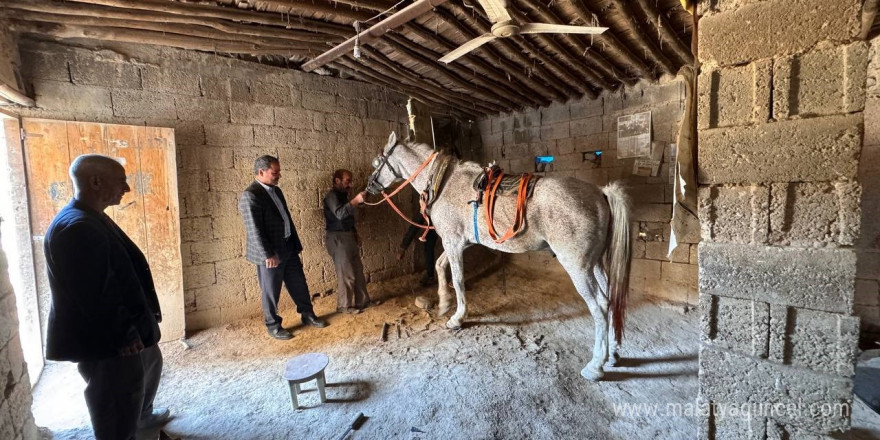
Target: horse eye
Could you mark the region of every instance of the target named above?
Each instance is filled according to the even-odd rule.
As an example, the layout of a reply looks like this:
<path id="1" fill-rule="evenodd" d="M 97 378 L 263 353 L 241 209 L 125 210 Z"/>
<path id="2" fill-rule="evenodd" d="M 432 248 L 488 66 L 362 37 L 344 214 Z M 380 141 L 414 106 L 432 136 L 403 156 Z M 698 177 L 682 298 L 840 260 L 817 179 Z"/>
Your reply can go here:
<path id="1" fill-rule="evenodd" d="M 378 168 L 381 164 L 381 159 L 378 157 L 376 157 L 372 162 L 372 166 L 374 169 Z"/>

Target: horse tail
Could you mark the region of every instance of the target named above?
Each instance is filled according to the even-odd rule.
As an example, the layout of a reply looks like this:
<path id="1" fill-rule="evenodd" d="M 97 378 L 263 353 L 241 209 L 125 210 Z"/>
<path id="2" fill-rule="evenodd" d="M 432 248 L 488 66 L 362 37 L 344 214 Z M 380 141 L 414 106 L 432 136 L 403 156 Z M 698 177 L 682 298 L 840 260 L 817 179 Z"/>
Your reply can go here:
<path id="1" fill-rule="evenodd" d="M 610 308 L 612 315 L 612 327 L 614 331 L 616 341 L 619 345 L 623 338 L 631 264 L 632 250 L 632 235 L 629 208 L 629 200 L 622 187 L 616 181 L 602 188 L 610 208 L 610 219 L 609 223 L 610 239 L 606 242 L 605 257 L 605 267 L 609 282 Z"/>

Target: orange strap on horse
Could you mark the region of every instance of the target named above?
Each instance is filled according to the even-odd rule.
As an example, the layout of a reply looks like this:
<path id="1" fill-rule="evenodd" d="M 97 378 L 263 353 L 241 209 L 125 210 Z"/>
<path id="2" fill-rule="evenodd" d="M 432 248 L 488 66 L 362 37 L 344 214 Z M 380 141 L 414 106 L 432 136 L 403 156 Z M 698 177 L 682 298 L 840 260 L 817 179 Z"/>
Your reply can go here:
<path id="1" fill-rule="evenodd" d="M 428 217 L 425 213 L 425 206 L 420 197 L 421 212 L 426 221 L 426 225 L 422 225 L 412 222 L 408 217 L 404 215 L 391 199 L 395 195 L 400 191 L 422 172 L 427 165 L 440 153 L 434 152 L 412 173 L 410 177 L 397 187 L 391 194 L 387 194 L 382 190 L 383 199 L 375 203 L 363 202 L 369 206 L 377 206 L 386 201 L 395 212 L 411 225 L 424 229 L 423 235 L 418 239 L 424 242 L 428 231 L 435 228 L 430 225 L 430 221 Z"/>
<path id="2" fill-rule="evenodd" d="M 522 174 L 518 189 L 516 208 L 513 226 L 512 224 L 500 239 L 494 227 L 494 220 L 493 216 L 496 192 L 501 183 L 504 173 L 500 172 L 498 176 L 494 176 L 492 170 L 489 169 L 487 190 L 484 194 L 484 204 L 486 207 L 486 216 L 489 235 L 496 243 L 500 244 L 513 237 L 521 231 L 524 225 L 529 180 L 530 181 L 534 175 L 528 173 Z"/>

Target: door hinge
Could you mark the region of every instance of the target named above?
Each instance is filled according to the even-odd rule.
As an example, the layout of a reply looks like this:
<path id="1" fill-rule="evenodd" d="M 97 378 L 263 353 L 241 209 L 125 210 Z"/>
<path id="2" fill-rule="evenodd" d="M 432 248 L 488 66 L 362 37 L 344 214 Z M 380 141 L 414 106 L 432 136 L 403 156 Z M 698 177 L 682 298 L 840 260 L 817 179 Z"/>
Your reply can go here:
<path id="1" fill-rule="evenodd" d="M 20 128 L 20 135 L 21 141 L 25 141 L 27 137 L 27 135 L 26 131 L 22 128 Z"/>

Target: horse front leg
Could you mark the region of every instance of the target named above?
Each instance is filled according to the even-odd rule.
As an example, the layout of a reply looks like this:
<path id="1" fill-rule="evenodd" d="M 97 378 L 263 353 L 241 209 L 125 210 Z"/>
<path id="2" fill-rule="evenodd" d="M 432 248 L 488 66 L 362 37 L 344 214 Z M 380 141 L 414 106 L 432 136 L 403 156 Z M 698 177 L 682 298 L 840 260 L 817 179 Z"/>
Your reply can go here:
<path id="1" fill-rule="evenodd" d="M 452 308 L 452 296 L 448 286 L 447 272 L 446 270 L 449 265 L 449 261 L 446 250 L 440 255 L 436 261 L 435 266 L 437 277 L 439 283 L 438 288 L 438 296 L 439 300 L 438 311 L 438 316 L 443 316 Z"/>
<path id="2" fill-rule="evenodd" d="M 463 254 L 464 246 L 457 244 L 448 246 L 444 243 L 445 248 L 451 270 L 453 284 L 456 293 L 457 305 L 456 311 L 446 324 L 447 328 L 456 330 L 460 329 L 467 312 L 463 268 Z"/>

